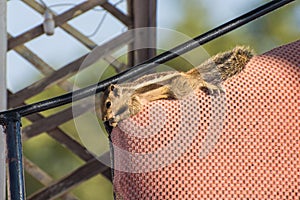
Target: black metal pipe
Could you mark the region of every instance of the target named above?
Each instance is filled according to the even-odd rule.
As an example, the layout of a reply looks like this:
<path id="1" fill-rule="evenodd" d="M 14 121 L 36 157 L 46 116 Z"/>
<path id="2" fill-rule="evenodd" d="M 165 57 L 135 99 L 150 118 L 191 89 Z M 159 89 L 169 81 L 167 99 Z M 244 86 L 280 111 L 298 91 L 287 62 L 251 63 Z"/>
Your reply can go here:
<path id="1" fill-rule="evenodd" d="M 127 80 L 138 75 L 143 73 L 151 69 L 160 64 L 162 64 L 199 46 L 204 44 L 239 27 L 262 16 L 295 0 L 274 0 L 255 9 L 220 26 L 178 46 L 153 58 L 135 66 L 130 69 L 110 78 L 98 83 L 79 90 L 56 97 L 42 101 L 32 104 L 20 107 L 7 111 L 0 113 L 0 121 L 3 116 L 8 112 L 18 112 L 21 116 L 25 116 L 34 113 L 39 112 L 56 107 L 79 100 L 105 90 L 106 87 L 117 82 Z"/>
<path id="2" fill-rule="evenodd" d="M 5 120 L 3 124 L 5 129 L 6 136 L 7 150 L 8 170 L 9 174 L 8 178 L 9 184 L 9 196 L 14 200 L 25 200 L 25 188 L 23 166 L 22 152 L 21 129 L 21 118 L 20 113 L 14 112 L 5 115 Z"/>

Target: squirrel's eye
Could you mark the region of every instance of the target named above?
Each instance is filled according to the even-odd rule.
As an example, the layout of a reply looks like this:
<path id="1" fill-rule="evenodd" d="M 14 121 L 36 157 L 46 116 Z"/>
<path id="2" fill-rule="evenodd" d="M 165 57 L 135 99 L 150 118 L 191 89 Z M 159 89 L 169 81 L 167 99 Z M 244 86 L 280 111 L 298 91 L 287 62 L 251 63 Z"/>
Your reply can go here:
<path id="1" fill-rule="evenodd" d="M 107 102 L 106 103 L 106 107 L 107 109 L 110 108 L 111 104 L 111 102 L 109 101 Z"/>

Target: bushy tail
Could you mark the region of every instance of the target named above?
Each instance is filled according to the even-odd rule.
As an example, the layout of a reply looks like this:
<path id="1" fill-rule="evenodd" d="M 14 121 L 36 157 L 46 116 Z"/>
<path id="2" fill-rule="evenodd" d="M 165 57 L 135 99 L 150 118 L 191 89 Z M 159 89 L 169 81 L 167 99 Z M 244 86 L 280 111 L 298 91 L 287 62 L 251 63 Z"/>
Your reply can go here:
<path id="1" fill-rule="evenodd" d="M 239 73 L 243 70 L 254 54 L 252 50 L 250 48 L 242 46 L 238 46 L 233 49 L 233 50 L 218 54 L 218 55 L 214 57 L 212 61 L 216 64 L 219 73 L 220 73 L 221 77 L 221 81 L 224 81 L 229 78 Z"/>
<path id="2" fill-rule="evenodd" d="M 217 54 L 202 64 L 198 67 L 189 71 L 188 74 L 193 75 L 200 75 L 202 79 L 206 82 L 211 84 L 218 85 L 222 82 L 231 77 L 239 73 L 244 69 L 246 65 L 253 56 L 254 54 L 250 48 L 242 46 L 238 46 L 231 50 Z"/>

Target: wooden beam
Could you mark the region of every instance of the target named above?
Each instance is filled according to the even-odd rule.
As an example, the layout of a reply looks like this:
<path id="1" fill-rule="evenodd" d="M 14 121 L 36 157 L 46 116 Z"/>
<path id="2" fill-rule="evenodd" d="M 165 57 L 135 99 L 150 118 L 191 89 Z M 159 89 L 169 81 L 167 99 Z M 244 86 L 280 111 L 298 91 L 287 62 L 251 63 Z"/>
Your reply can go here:
<path id="1" fill-rule="evenodd" d="M 55 70 L 29 49 L 24 45 L 18 45 L 14 50 L 25 59 L 28 61 L 38 70 L 44 75 L 46 76 L 51 74 L 55 72 Z M 109 55 L 107 55 L 102 59 L 108 62 L 116 71 L 117 73 L 121 72 L 122 69 L 126 69 L 127 65 L 116 60 L 113 56 Z M 62 82 L 58 82 L 58 85 L 66 91 L 70 91 L 74 89 L 75 85 L 67 81 L 60 81 Z M 86 37 L 82 37 L 80 38 L 84 41 L 79 41 L 83 44 L 87 46 L 88 44 L 90 49 L 93 49 L 93 47 L 98 46 L 95 43 L 88 39 L 89 38 L 83 39 Z M 73 37 L 74 36 L 74 32 L 76 29 L 67 24 L 64 24 L 69 26 L 68 30 L 73 29 L 72 34 L 70 33 Z M 77 35 L 75 31 L 75 35 Z"/>
<path id="2" fill-rule="evenodd" d="M 122 62 L 119 62 L 117 59 L 110 55 L 107 56 L 103 59 L 108 62 L 116 71 L 118 73 L 119 73 L 129 67 L 124 63 Z"/>
<path id="3" fill-rule="evenodd" d="M 59 128 L 55 128 L 49 131 L 48 130 L 48 135 L 50 136 L 73 153 L 80 158 L 85 161 L 87 161 L 91 160 L 94 156 L 83 146 L 78 142 L 65 133 L 60 129 Z"/>
<path id="4" fill-rule="evenodd" d="M 90 102 L 84 101 L 86 102 L 81 102 L 73 107 L 70 107 L 64 110 L 54 114 L 46 118 L 41 119 L 30 125 L 22 129 L 23 137 L 24 139 L 28 139 L 37 135 L 43 132 L 47 132 L 54 129 L 55 128 L 70 120 L 79 116 L 87 112 L 92 108 L 94 104 Z M 73 109 L 75 109 L 77 113 L 73 113 Z"/>
<path id="5" fill-rule="evenodd" d="M 34 67 L 38 70 L 44 75 L 46 76 L 51 74 L 55 72 L 55 70 L 29 49 L 24 45 L 18 45 L 14 50 L 25 59 L 35 66 Z M 70 91 L 75 88 L 73 84 L 68 82 L 69 81 L 63 81 L 58 83 L 58 85 L 66 91 Z M 12 37 L 9 33 L 7 37 L 12 38 Z"/>
<path id="6" fill-rule="evenodd" d="M 75 73 L 89 66 L 97 61 L 101 58 L 104 57 L 113 51 L 128 43 L 132 41 L 133 36 L 127 33 L 123 33 L 118 36 L 104 44 L 95 49 L 91 54 L 87 54 L 79 58 L 60 69 L 56 71 L 49 76 L 46 77 L 23 89 L 16 93 L 9 96 L 9 107 L 15 107 L 20 105 L 27 99 L 43 91 L 45 88 L 71 76 Z M 89 59 L 83 64 L 82 63 L 88 55 Z"/>
<path id="7" fill-rule="evenodd" d="M 51 67 L 34 53 L 30 50 L 24 45 L 18 45 L 14 50 L 20 55 L 28 61 L 43 74 L 45 75 L 53 73 L 54 71 Z"/>
<path id="8" fill-rule="evenodd" d="M 35 164 L 25 157 L 24 158 L 24 167 L 27 173 L 29 174 L 39 182 L 45 186 L 49 185 L 54 181 L 51 176 L 44 171 Z M 68 194 L 64 194 L 61 196 L 59 197 L 63 200 L 78 200 L 78 198 L 72 194 L 70 193 L 66 193 Z"/>
<path id="9" fill-rule="evenodd" d="M 107 1 L 105 0 L 90 0 L 82 3 L 59 15 L 54 17 L 55 25 L 56 26 L 60 26 L 73 18 L 74 18 L 84 13 L 94 7 L 98 5 L 101 5 Z M 43 34 L 44 33 L 42 24 L 39 25 L 14 38 L 9 39 L 8 42 L 8 50 L 12 49 L 21 44 L 23 44 L 34 38 L 39 36 Z"/>
<path id="10" fill-rule="evenodd" d="M 53 199 L 58 197 L 62 194 L 68 191 L 85 181 L 100 173 L 105 175 L 106 177 L 110 179 L 111 178 L 110 169 L 95 158 L 76 170 L 71 173 L 65 177 L 59 180 L 55 183 L 51 185 L 48 187 L 42 189 L 36 193 L 27 198 L 29 199 L 27 200 L 38 200 Z M 102 154 L 101 159 L 110 159 L 109 151 L 103 155 Z"/>
<path id="11" fill-rule="evenodd" d="M 39 127 L 48 127 L 43 131 L 47 131 L 48 134 L 62 145 L 71 150 L 71 151 L 82 159 L 87 161 L 94 157 L 90 154 L 86 148 L 82 146 L 76 141 L 59 129 L 59 128 L 51 126 L 51 128 L 49 128 L 48 124 L 53 125 L 54 123 L 48 121 L 48 122 L 46 126 L 33 124 L 31 127 L 32 132 L 28 131 L 28 128 L 23 129 L 23 134 L 24 132 L 23 139 L 25 140 L 30 138 L 27 137 L 31 137 L 38 134 Z M 38 57 L 36 55 L 23 45 L 19 46 L 15 48 L 16 53 L 17 52 L 30 62 L 36 66 L 39 71 L 45 75 L 50 74 L 54 71 L 50 66 Z M 44 118 L 44 117 L 39 114 L 33 114 L 26 118 L 32 122 L 36 122 L 40 125 Z M 108 55 L 104 59 L 115 64 L 116 69 L 119 70 L 124 67 L 124 64 L 116 62 L 114 58 Z M 67 81 L 59 82 L 60 87 L 66 90 L 72 89 L 73 85 Z M 67 120 L 66 118 L 62 123 Z M 71 116 L 70 114 L 65 116 Z M 68 112 L 63 112 L 66 113 Z"/>
<path id="12" fill-rule="evenodd" d="M 115 17 L 125 25 L 127 26 L 131 26 L 133 22 L 132 21 L 130 17 L 129 17 L 124 13 L 113 5 L 107 1 L 100 5 L 100 6 L 110 13 L 112 15 Z M 45 10 L 45 8 L 38 3 L 34 1 L 30 0 L 23 0 L 24 4 L 25 3 L 35 10 L 41 14 L 44 14 Z M 65 25 L 67 24 L 64 24 L 61 26 Z"/>
<path id="13" fill-rule="evenodd" d="M 36 95 L 41 92 L 47 87 L 48 87 L 57 83 L 61 80 L 65 79 L 71 76 L 80 69 L 80 64 L 83 62 L 87 55 L 85 55 L 68 64 L 64 67 L 56 71 L 50 75 L 40 80 L 14 94 L 10 95 L 9 96 L 9 107 L 14 107 L 18 106 L 22 103 L 27 99 L 31 97 Z"/>
<path id="14" fill-rule="evenodd" d="M 93 156 L 88 150 L 75 140 L 61 130 L 61 129 L 57 127 L 47 132 L 49 136 L 50 136 L 57 141 L 63 146 L 67 148 L 76 155 L 80 158 L 85 161 L 87 161 L 93 158 Z M 43 119 L 44 117 L 37 113 L 27 116 L 26 118 L 32 122 L 34 122 Z"/>
<path id="15" fill-rule="evenodd" d="M 70 25 L 66 23 L 62 25 L 61 28 L 67 32 L 69 34 L 75 38 L 86 47 L 91 50 L 97 47 L 97 44 L 95 43 L 91 40 L 76 29 Z"/>
<path id="16" fill-rule="evenodd" d="M 91 50 L 97 46 L 97 44 L 95 43 L 80 32 L 67 23 L 65 23 L 60 26 L 60 27 L 75 38 L 79 41 L 89 49 Z M 24 4 L 25 3 L 33 9 L 41 14 L 43 14 L 45 11 L 44 7 L 43 7 L 35 1 L 29 0 L 23 0 Z"/>
<path id="17" fill-rule="evenodd" d="M 129 17 L 120 10 L 110 3 L 108 2 L 106 2 L 101 5 L 101 6 L 115 17 L 120 21 L 127 26 L 132 26 L 133 23 L 130 17 Z"/>
<path id="18" fill-rule="evenodd" d="M 97 44 L 84 35 L 79 31 L 67 23 L 64 24 L 60 27 L 64 30 L 69 34 L 75 38 L 85 46 L 89 49 L 91 50 L 98 46 L 97 45 Z M 119 62 L 110 55 L 106 55 L 108 56 L 104 57 L 104 60 L 111 64 L 115 69 L 118 72 L 120 72 L 121 67 L 122 69 L 126 67 L 127 66 L 123 63 L 121 63 Z M 22 2 L 24 2 L 29 6 L 41 14 L 43 13 L 45 9 L 39 4 L 35 1 L 29 0 L 25 0 Z M 131 21 L 131 17 L 130 19 L 127 15 L 126 17 Z"/>

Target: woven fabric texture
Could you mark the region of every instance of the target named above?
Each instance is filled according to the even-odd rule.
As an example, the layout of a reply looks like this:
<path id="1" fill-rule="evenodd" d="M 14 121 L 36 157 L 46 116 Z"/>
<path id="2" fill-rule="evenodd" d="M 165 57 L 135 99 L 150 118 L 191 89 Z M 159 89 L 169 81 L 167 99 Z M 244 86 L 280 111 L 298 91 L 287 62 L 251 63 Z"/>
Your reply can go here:
<path id="1" fill-rule="evenodd" d="M 300 54 L 300 40 L 274 49 L 262 55 L 254 56 L 243 71 L 223 84 L 226 90 L 225 94 L 214 96 L 207 95 L 199 90 L 185 100 L 161 100 L 149 103 L 139 114 L 127 120 L 122 121 L 112 132 L 112 141 L 114 145 L 114 188 L 118 199 L 130 200 L 145 199 L 252 199 L 300 199 Z"/>

